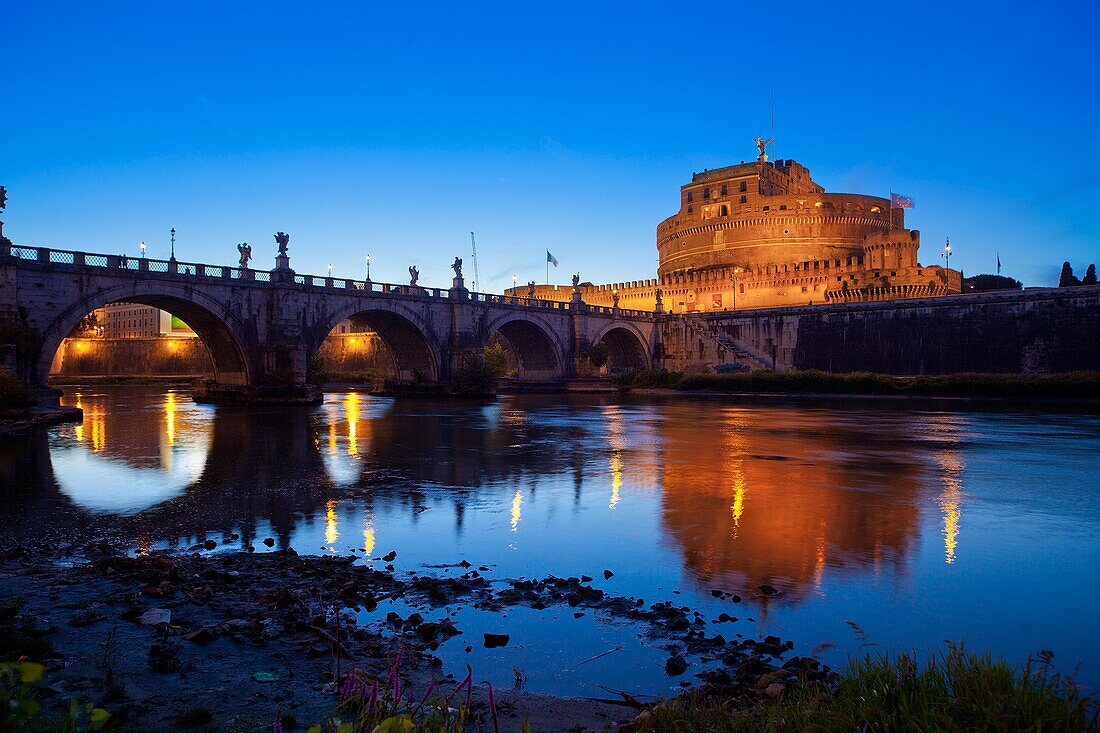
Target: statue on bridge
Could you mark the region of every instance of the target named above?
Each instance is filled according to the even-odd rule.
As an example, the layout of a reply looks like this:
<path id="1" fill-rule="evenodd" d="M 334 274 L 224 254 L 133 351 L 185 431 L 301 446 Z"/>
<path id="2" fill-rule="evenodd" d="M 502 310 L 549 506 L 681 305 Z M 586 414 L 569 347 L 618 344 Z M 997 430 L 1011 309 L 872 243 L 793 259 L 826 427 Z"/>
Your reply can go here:
<path id="1" fill-rule="evenodd" d="M 278 245 L 278 255 L 285 257 L 287 256 L 287 250 L 290 239 L 290 235 L 284 232 L 280 231 L 273 236 Z"/>
<path id="2" fill-rule="evenodd" d="M 418 283 L 419 273 L 420 275 L 418 268 L 414 265 L 408 268 L 410 276 L 410 286 L 416 287 Z"/>
<path id="3" fill-rule="evenodd" d="M 7 191 L 5 186 L 0 186 L 0 212 L 3 212 L 5 210 L 7 201 Z"/>
<path id="4" fill-rule="evenodd" d="M 456 279 L 462 279 L 462 266 L 463 262 L 461 258 L 457 257 L 456 256 L 451 268 L 454 270 Z"/>
<path id="5" fill-rule="evenodd" d="M 619 308 L 620 295 L 617 290 L 613 291 L 612 298 L 613 304 L 613 308 Z"/>
<path id="6" fill-rule="evenodd" d="M 657 313 L 663 313 L 663 292 L 661 288 L 657 288 L 655 292 L 655 299 L 656 305 L 655 309 Z"/>
<path id="7" fill-rule="evenodd" d="M 579 287 L 580 277 L 579 272 L 572 275 L 572 285 L 575 289 Z"/>
<path id="8" fill-rule="evenodd" d="M 527 288 L 527 297 L 532 300 L 536 298 L 536 288 L 535 281 L 529 281 Z"/>
<path id="9" fill-rule="evenodd" d="M 247 269 L 252 256 L 252 249 L 250 245 L 246 243 L 237 243 L 237 249 L 239 253 L 239 267 L 242 269 Z"/>

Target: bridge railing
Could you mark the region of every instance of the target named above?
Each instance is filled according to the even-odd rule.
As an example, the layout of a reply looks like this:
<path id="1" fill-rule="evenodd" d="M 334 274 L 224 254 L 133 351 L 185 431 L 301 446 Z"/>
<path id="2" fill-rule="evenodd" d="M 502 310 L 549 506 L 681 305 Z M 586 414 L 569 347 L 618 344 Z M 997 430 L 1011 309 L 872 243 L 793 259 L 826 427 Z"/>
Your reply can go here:
<path id="1" fill-rule="evenodd" d="M 0 259 L 15 259 L 42 263 L 77 267 L 145 272 L 188 280 L 270 282 L 279 280 L 278 272 L 226 266 L 129 256 L 100 254 L 20 245 L 12 245 L 0 249 Z M 325 276 L 325 277 L 295 273 L 289 281 L 303 288 L 320 288 L 365 294 L 440 299 L 452 299 L 455 295 L 448 289 Z M 557 311 L 577 310 L 577 305 L 567 302 L 505 295 L 463 291 L 463 296 L 474 302 L 494 305 Z M 624 317 L 652 317 L 651 312 L 585 304 L 582 309 L 588 313 Z"/>

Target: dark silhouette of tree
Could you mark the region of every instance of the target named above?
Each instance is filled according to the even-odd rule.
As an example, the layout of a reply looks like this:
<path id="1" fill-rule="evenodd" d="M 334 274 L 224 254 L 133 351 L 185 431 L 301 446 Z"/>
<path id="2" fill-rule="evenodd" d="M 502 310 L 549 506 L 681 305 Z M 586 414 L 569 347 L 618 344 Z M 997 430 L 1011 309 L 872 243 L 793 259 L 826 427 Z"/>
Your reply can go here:
<path id="1" fill-rule="evenodd" d="M 1081 283 L 1076 276 L 1074 276 L 1072 268 L 1069 262 L 1065 261 L 1063 264 L 1060 276 L 1058 287 L 1065 287 L 1078 285 Z"/>
<path id="2" fill-rule="evenodd" d="M 609 356 L 609 348 L 601 341 L 591 347 L 588 354 L 589 361 L 597 368 L 601 368 L 607 363 Z"/>
<path id="3" fill-rule="evenodd" d="M 964 292 L 982 292 L 1006 290 L 1021 290 L 1023 286 L 1021 282 L 1013 278 L 1005 276 L 990 274 L 981 274 L 964 280 L 963 287 Z"/>
<path id="4" fill-rule="evenodd" d="M 1080 283 L 1084 285 L 1094 285 L 1098 283 L 1095 264 L 1090 264 L 1087 269 L 1085 274 Z"/>

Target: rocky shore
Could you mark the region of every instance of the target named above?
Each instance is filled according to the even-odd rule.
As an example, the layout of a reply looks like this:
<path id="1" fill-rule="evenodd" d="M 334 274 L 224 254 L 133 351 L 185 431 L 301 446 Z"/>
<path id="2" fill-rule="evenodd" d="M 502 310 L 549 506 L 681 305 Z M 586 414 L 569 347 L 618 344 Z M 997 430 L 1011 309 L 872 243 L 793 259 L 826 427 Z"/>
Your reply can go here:
<path id="1" fill-rule="evenodd" d="M 772 637 L 757 640 L 718 630 L 734 619 L 739 597 L 715 589 L 714 594 L 730 604 L 730 611 L 710 620 L 686 606 L 613 595 L 593 586 L 591 577 L 494 578 L 490 567 L 458 562 L 449 575 L 375 569 L 351 557 L 306 557 L 291 550 L 261 553 L 220 551 L 209 541 L 185 554 L 114 555 L 106 545 L 92 547 L 77 562 L 58 563 L 16 547 L 0 553 L 0 652 L 6 661 L 24 656 L 47 665 L 43 707 L 62 707 L 75 697 L 109 709 L 119 730 L 175 730 L 201 719 L 205 730 L 270 730 L 277 716 L 304 729 L 331 714 L 349 672 L 385 678 L 390 661 L 400 653 L 407 685 L 444 688 L 457 682 L 434 653 L 443 644 L 498 646 L 516 642 L 505 634 L 485 633 L 470 639 L 453 620 L 464 606 L 498 613 L 517 606 L 540 609 L 556 605 L 634 625 L 653 643 L 674 641 L 676 649 L 664 663 L 667 675 L 682 675 L 691 663 L 705 663 L 697 683 L 702 689 L 748 703 L 778 697 L 799 679 L 829 684 L 836 676 L 814 659 L 790 655 L 791 643 Z M 607 698 L 578 700 L 535 695 L 521 689 L 495 693 L 500 730 L 520 730 L 525 720 L 537 731 L 631 730 L 647 706 L 607 679 Z M 412 611 L 405 617 L 378 606 L 395 598 Z M 474 709 L 487 710 L 487 689 L 476 689 Z"/>
<path id="2" fill-rule="evenodd" d="M 78 407 L 55 406 L 37 406 L 33 407 L 0 411 L 0 439 L 24 434 L 39 429 L 49 427 L 66 422 L 80 422 L 83 418 L 83 411 Z"/>

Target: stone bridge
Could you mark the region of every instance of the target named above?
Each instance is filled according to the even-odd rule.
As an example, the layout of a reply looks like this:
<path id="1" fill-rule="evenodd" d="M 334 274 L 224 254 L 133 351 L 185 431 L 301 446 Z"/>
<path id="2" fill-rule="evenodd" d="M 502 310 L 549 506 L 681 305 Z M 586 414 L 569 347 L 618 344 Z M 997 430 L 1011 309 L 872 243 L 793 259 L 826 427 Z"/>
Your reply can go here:
<path id="1" fill-rule="evenodd" d="M 496 334 L 509 345 L 520 379 L 547 383 L 594 373 L 587 352 L 599 341 L 608 347 L 610 368 L 629 371 L 652 367 L 659 352 L 657 313 L 581 304 L 579 297 L 567 303 L 471 292 L 464 288 L 460 274 L 448 289 L 296 274 L 285 258 L 271 271 L 8 245 L 0 245 L 0 322 L 25 325 L 38 333 L 41 346 L 34 355 L 23 353 L 18 370 L 24 380 L 45 384 L 57 347 L 90 311 L 113 302 L 130 302 L 157 307 L 178 316 L 196 332 L 211 353 L 216 381 L 222 385 L 305 384 L 311 359 L 335 325 L 351 317 L 378 333 L 392 354 L 398 380 L 440 383 L 452 378 L 468 355 L 479 353 Z"/>

